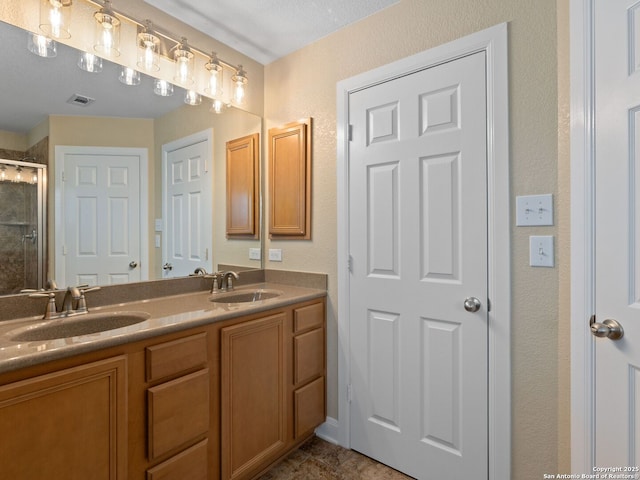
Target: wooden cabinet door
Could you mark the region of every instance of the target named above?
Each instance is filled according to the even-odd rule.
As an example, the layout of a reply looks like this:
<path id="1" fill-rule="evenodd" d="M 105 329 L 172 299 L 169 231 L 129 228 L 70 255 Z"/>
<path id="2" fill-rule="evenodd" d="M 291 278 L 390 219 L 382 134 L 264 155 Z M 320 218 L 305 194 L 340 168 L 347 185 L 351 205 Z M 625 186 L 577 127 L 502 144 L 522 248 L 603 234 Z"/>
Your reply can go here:
<path id="1" fill-rule="evenodd" d="M 125 355 L 84 365 L 10 384 L 0 387 L 0 431 L 3 437 L 0 443 L 0 477 L 13 480 L 87 480 L 125 480 L 127 475 L 127 363 Z"/>
<path id="2" fill-rule="evenodd" d="M 301 122 L 288 124 L 281 128 L 273 128 L 269 130 L 269 233 L 272 238 L 311 239 L 311 119 Z"/>
<path id="3" fill-rule="evenodd" d="M 284 364 L 285 359 L 284 338 L 285 313 L 278 313 L 270 316 L 223 328 L 221 332 L 221 368 L 222 450 L 222 479 L 249 478 L 282 453 L 286 443 L 286 418 Z"/>
<path id="4" fill-rule="evenodd" d="M 259 204 L 259 134 L 254 134 L 227 142 L 226 147 L 226 209 L 226 229 L 227 236 L 257 238 L 259 234 L 259 216 L 258 212 Z"/>

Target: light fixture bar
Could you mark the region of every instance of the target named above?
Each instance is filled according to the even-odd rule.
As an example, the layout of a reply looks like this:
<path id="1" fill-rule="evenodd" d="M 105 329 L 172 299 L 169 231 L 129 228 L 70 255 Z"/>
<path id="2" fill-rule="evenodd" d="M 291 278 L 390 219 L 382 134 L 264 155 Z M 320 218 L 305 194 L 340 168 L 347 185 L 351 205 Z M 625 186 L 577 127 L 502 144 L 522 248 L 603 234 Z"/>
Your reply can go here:
<path id="1" fill-rule="evenodd" d="M 171 53 L 176 47 L 180 45 L 182 36 L 175 35 L 160 28 L 155 24 L 153 24 L 153 32 L 154 36 L 159 37 L 160 41 L 159 51 L 160 55 L 171 58 Z M 111 12 L 124 19 L 136 25 L 138 34 L 144 31 L 147 21 L 142 21 L 109 6 Z M 211 55 L 210 51 L 206 51 L 193 46 L 189 42 L 189 47 L 192 53 L 196 53 L 208 59 Z M 238 72 L 238 66 L 217 57 L 215 57 L 222 67 Z M 104 6 L 104 2 L 93 0 L 85 0 L 88 2 L 101 8 Z"/>

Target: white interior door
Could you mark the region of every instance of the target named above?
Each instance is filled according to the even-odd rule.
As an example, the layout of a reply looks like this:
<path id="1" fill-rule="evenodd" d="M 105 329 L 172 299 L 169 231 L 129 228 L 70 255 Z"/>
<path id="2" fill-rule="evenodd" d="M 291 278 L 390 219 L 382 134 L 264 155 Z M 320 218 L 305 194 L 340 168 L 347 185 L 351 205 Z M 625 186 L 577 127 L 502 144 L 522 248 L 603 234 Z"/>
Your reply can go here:
<path id="1" fill-rule="evenodd" d="M 193 272 L 199 266 L 211 272 L 213 263 L 212 256 L 212 190 L 213 186 L 212 169 L 212 135 L 209 130 L 163 146 L 164 158 L 164 186 L 165 250 L 164 277 L 185 276 Z"/>
<path id="2" fill-rule="evenodd" d="M 58 147 L 56 151 L 56 172 L 57 190 L 61 193 L 56 198 L 57 205 L 56 212 L 56 278 L 63 285 L 106 285 L 146 280 L 146 242 L 142 226 L 147 225 L 146 194 L 141 192 L 141 172 L 146 169 L 146 152 L 139 149 L 109 149 L 101 147 Z"/>
<path id="3" fill-rule="evenodd" d="M 352 140 L 349 145 L 349 199 L 351 274 L 350 282 L 351 396 L 350 412 L 352 448 L 419 479 L 439 480 L 468 478 L 481 479 L 488 476 L 488 400 L 487 152 L 485 52 L 481 52 L 350 94 L 349 121 L 352 126 Z M 476 298 L 479 308 L 473 312 Z"/>
<path id="4" fill-rule="evenodd" d="M 607 319 L 617 320 L 624 328 L 624 337 L 618 341 L 606 338 L 595 338 L 595 462 L 597 466 L 609 466 L 632 469 L 621 473 L 639 477 L 640 448 L 640 2 L 627 0 L 597 0 L 595 4 L 596 132 L 595 162 L 596 166 L 595 245 L 596 259 L 595 306 L 596 322 L 602 324 Z"/>

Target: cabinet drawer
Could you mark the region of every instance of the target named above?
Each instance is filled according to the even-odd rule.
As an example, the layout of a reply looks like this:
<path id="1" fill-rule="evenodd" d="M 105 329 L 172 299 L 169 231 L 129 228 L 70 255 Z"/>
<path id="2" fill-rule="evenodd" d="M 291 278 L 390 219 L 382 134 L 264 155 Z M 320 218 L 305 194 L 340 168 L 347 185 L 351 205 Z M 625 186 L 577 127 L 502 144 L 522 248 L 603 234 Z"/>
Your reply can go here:
<path id="1" fill-rule="evenodd" d="M 154 387 L 148 390 L 148 427 L 149 455 L 150 459 L 154 459 L 207 433 L 209 428 L 209 375 L 208 368 Z"/>
<path id="2" fill-rule="evenodd" d="M 325 389 L 324 385 L 325 379 L 321 377 L 295 391 L 294 394 L 294 415 L 295 437 L 297 438 L 307 433 L 321 424 L 325 421 Z"/>
<path id="3" fill-rule="evenodd" d="M 318 303 L 294 309 L 294 332 L 296 333 L 311 328 L 316 328 L 322 326 L 324 322 L 324 303 Z"/>
<path id="4" fill-rule="evenodd" d="M 294 384 L 298 385 L 324 373 L 324 329 L 318 327 L 317 329 L 301 334 L 293 338 L 294 346 Z"/>
<path id="5" fill-rule="evenodd" d="M 152 381 L 164 378 L 198 367 L 206 365 L 207 359 L 206 333 L 202 333 L 173 341 L 147 347 L 146 352 L 146 377 L 147 381 Z"/>
<path id="6" fill-rule="evenodd" d="M 168 460 L 152 468 L 147 471 L 147 480 L 207 480 L 208 476 L 207 459 L 207 441 L 206 439 L 182 452 L 172 457 Z"/>

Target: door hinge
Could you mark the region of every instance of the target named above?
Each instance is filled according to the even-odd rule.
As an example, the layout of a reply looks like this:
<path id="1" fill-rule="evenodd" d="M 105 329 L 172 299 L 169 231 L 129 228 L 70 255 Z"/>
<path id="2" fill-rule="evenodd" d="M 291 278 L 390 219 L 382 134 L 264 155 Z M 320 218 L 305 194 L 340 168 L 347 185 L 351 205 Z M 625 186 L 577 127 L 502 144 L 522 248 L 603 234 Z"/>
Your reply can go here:
<path id="1" fill-rule="evenodd" d="M 67 255 L 67 249 L 66 245 L 62 245 L 62 255 L 65 256 Z"/>
<path id="2" fill-rule="evenodd" d="M 205 248 L 205 261 L 208 261 L 209 257 L 209 249 L 207 248 Z"/>
<path id="3" fill-rule="evenodd" d="M 353 126 L 354 125 L 350 124 L 348 126 L 348 141 L 352 141 L 353 139 Z"/>
<path id="4" fill-rule="evenodd" d="M 61 172 L 61 181 L 64 182 L 65 182 L 65 174 L 64 170 L 62 171 Z"/>
<path id="5" fill-rule="evenodd" d="M 352 389 L 352 385 L 350 384 L 348 385 L 347 386 L 347 399 L 348 403 L 352 403 L 353 397 Z"/>
<path id="6" fill-rule="evenodd" d="M 491 312 L 492 304 L 491 305 L 491 301 L 488 297 L 487 299 L 487 311 L 490 312 Z"/>
<path id="7" fill-rule="evenodd" d="M 348 272 L 353 273 L 353 257 L 350 255 L 349 255 L 347 261 Z"/>

